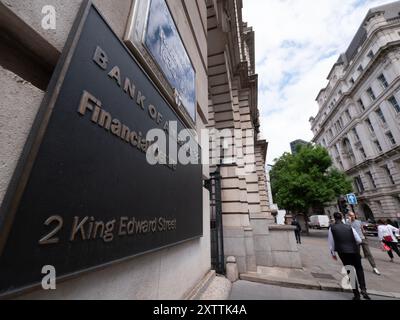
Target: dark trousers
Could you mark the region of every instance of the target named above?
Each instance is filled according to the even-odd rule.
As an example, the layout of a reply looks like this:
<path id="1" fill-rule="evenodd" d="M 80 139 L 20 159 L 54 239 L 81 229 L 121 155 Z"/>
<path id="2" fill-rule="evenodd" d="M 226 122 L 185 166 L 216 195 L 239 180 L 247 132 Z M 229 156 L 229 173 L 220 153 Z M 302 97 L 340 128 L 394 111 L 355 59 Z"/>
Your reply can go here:
<path id="1" fill-rule="evenodd" d="M 394 258 L 393 251 L 400 257 L 400 251 L 398 245 L 398 243 L 393 242 L 383 241 L 391 250 L 392 251 L 388 251 L 388 254 L 391 259 L 393 259 Z"/>
<path id="2" fill-rule="evenodd" d="M 298 244 L 301 244 L 301 232 L 296 230 L 295 232 L 296 240 Z"/>
<path id="3" fill-rule="evenodd" d="M 359 294 L 358 285 L 359 285 L 362 291 L 366 292 L 366 284 L 364 272 L 362 265 L 361 256 L 359 253 L 351 254 L 353 253 L 339 253 L 339 256 L 344 266 L 352 266 L 355 268 L 357 276 L 356 287 L 353 291 L 356 296 L 357 296 L 361 295 Z"/>

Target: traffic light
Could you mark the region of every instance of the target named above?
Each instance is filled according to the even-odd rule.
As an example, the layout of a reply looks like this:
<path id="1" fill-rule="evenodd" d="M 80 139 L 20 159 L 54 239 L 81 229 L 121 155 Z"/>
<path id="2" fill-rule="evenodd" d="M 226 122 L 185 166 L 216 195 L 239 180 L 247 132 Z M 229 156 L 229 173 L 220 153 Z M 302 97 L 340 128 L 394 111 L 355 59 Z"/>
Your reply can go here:
<path id="1" fill-rule="evenodd" d="M 345 198 L 343 197 L 341 197 L 338 201 L 338 205 L 340 212 L 344 214 L 344 215 L 348 214 L 349 210 L 350 211 L 348 207 L 348 204 Z"/>

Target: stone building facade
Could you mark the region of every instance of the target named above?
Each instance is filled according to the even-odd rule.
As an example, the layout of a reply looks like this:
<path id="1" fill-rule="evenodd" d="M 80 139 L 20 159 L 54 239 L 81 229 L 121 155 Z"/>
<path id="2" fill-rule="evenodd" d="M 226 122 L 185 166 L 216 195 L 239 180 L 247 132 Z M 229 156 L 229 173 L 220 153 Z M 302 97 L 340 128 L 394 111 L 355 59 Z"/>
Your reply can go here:
<path id="1" fill-rule="evenodd" d="M 319 109 L 318 116 L 310 119 L 315 142 L 327 148 L 337 168 L 344 171 L 353 181 L 354 190 L 359 198 L 358 212 L 366 219 L 398 218 L 400 211 L 400 119 L 400 59 L 400 1 L 370 9 L 347 51 L 343 53 L 333 67 L 328 77 L 329 82 L 326 88 L 322 89 L 317 98 Z M 338 209 L 334 203 L 326 212 L 331 215 Z"/>
<path id="2" fill-rule="evenodd" d="M 254 31 L 242 19 L 242 10 L 243 2 L 240 0 L 210 1 L 208 3 L 208 40 L 209 118 L 208 128 L 217 130 L 227 143 L 221 149 L 211 146 L 211 173 L 219 165 L 222 177 L 222 207 L 225 256 L 235 256 L 241 273 L 253 271 L 257 271 L 257 266 L 274 266 L 300 268 L 301 262 L 291 227 L 276 226 L 271 211 L 267 188 L 266 169 L 266 155 L 269 144 L 260 138 L 259 129 L 258 92 L 258 77 L 255 71 L 255 44 Z"/>

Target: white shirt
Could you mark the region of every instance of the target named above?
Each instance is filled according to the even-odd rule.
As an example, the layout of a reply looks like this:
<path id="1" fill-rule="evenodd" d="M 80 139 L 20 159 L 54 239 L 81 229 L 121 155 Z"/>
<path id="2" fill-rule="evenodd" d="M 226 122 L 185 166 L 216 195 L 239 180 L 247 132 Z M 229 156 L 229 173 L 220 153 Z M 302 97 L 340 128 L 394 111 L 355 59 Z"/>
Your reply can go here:
<path id="1" fill-rule="evenodd" d="M 390 236 L 393 239 L 392 242 L 397 243 L 398 243 L 398 241 L 396 237 L 392 234 L 394 233 L 397 235 L 399 235 L 399 229 L 396 228 L 390 225 L 382 225 L 378 226 L 378 236 L 381 241 L 385 238 L 384 237 Z"/>
<path id="2" fill-rule="evenodd" d="M 329 230 L 328 239 L 330 251 L 332 256 L 336 256 L 335 251 L 335 243 L 331 228 Z M 357 244 L 360 245 L 362 242 L 362 240 L 355 229 L 353 228 L 352 227 L 353 234 Z"/>

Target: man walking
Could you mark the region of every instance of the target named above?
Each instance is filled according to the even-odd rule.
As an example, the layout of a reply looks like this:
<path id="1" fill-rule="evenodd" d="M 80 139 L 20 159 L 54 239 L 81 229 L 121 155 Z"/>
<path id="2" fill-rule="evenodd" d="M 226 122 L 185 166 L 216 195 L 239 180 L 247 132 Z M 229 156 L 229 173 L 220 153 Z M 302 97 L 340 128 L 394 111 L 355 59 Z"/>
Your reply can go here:
<path id="1" fill-rule="evenodd" d="M 329 232 L 329 242 L 331 254 L 334 260 L 337 260 L 336 251 L 345 267 L 353 267 L 356 272 L 358 281 L 353 289 L 354 296 L 353 300 L 360 300 L 361 298 L 358 288 L 358 283 L 361 289 L 361 294 L 366 300 L 370 300 L 366 287 L 365 277 L 362 265 L 359 245 L 361 245 L 362 241 L 357 232 L 349 225 L 343 224 L 342 220 L 343 218 L 342 213 L 335 213 L 334 216 L 335 220 L 335 224 L 330 227 Z"/>
<path id="2" fill-rule="evenodd" d="M 378 275 L 381 275 L 378 269 L 377 268 L 374 258 L 370 250 L 368 241 L 365 235 L 363 230 L 362 223 L 359 219 L 358 221 L 356 214 L 354 212 L 350 212 L 349 215 L 349 220 L 348 224 L 355 230 L 361 239 L 362 240 L 361 247 L 363 251 L 365 258 L 367 258 L 369 262 L 373 269 L 373 272 Z"/>
<path id="3" fill-rule="evenodd" d="M 297 243 L 297 244 L 301 244 L 301 235 L 302 229 L 300 223 L 298 222 L 297 217 L 295 217 L 291 224 L 292 226 L 296 227 L 295 231 L 295 235 Z"/>

